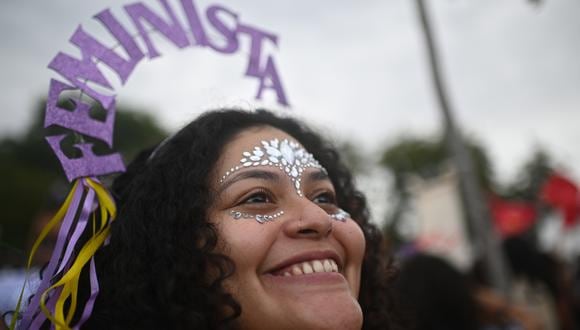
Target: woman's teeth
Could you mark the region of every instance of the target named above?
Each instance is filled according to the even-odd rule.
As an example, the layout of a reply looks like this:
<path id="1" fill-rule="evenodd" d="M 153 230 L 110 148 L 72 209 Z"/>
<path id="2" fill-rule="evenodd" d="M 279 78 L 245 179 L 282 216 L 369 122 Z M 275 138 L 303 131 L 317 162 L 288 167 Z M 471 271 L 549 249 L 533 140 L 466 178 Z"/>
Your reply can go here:
<path id="1" fill-rule="evenodd" d="M 308 274 L 314 273 L 333 272 L 338 272 L 338 267 L 335 261 L 331 259 L 324 259 L 320 260 L 315 260 L 304 262 L 292 266 L 282 273 L 283 276 L 292 276 Z"/>

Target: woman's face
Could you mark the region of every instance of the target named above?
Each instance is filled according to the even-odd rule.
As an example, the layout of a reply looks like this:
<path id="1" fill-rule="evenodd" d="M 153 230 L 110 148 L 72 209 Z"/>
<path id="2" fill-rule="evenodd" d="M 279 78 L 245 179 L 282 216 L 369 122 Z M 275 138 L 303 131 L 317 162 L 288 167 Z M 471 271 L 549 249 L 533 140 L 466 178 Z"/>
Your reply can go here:
<path id="1" fill-rule="evenodd" d="M 335 189 L 325 171 L 312 156 L 283 131 L 268 126 L 246 129 L 226 145 L 218 162 L 212 185 L 217 197 L 209 212 L 210 218 L 217 226 L 221 241 L 218 250 L 232 259 L 236 266 L 236 273 L 226 281 L 226 286 L 243 308 L 238 324 L 244 329 L 360 329 L 362 325 L 362 312 L 357 300 L 365 245 L 365 241 L 361 228 L 335 205 Z"/>

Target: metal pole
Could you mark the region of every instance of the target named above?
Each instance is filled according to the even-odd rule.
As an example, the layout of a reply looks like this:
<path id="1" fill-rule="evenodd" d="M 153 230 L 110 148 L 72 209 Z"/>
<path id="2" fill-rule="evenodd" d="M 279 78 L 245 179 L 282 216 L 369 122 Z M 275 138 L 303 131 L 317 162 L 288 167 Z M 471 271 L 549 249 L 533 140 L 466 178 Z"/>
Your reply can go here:
<path id="1" fill-rule="evenodd" d="M 505 261 L 498 239 L 492 229 L 488 209 L 482 194 L 470 153 L 462 139 L 462 135 L 455 123 L 450 105 L 444 88 L 435 43 L 431 32 L 428 14 L 423 0 L 415 0 L 427 48 L 430 67 L 437 98 L 442 113 L 447 135 L 447 143 L 452 155 L 453 161 L 458 171 L 459 180 L 465 197 L 466 211 L 468 217 L 472 222 L 472 227 L 477 234 L 477 243 L 476 251 L 482 255 L 488 273 L 488 277 L 493 287 L 508 296 L 509 284 L 509 273 L 505 265 Z"/>

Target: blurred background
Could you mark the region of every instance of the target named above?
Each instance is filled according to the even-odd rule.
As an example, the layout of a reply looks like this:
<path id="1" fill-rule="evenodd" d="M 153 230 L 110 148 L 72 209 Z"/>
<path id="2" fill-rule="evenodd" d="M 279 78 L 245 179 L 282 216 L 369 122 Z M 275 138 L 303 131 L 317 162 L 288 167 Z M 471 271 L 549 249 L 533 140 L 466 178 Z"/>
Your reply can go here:
<path id="1" fill-rule="evenodd" d="M 580 153 L 579 142 L 580 104 L 580 2 L 573 0 L 466 1 L 462 0 L 425 1 L 423 9 L 429 20 L 421 19 L 419 1 L 399 0 L 354 2 L 325 0 L 274 2 L 247 0 L 194 1 L 200 12 L 217 3 L 237 13 L 239 21 L 278 34 L 278 47 L 268 44 L 265 51 L 273 55 L 290 107 L 280 107 L 274 93 L 266 91 L 262 100 L 254 100 L 259 81 L 244 76 L 250 46 L 247 39 L 240 42 L 241 51 L 228 56 L 203 48 L 190 47 L 179 50 L 160 35 L 151 34 L 162 57 L 141 61 L 125 86 L 111 78 L 118 96 L 114 143 L 127 162 L 142 148 L 156 143 L 207 109 L 232 106 L 250 109 L 265 107 L 303 119 L 323 131 L 340 147 L 368 198 L 374 221 L 386 232 L 390 248 L 403 271 L 412 271 L 414 259 L 425 254 L 439 258 L 469 283 L 470 296 L 480 305 L 497 307 L 497 298 L 484 289 L 502 293 L 500 303 L 548 310 L 541 321 L 530 321 L 511 312 L 500 322 L 493 316 L 486 319 L 489 324 L 513 321 L 530 329 L 573 329 L 578 323 L 580 232 Z M 0 267 L 7 269 L 22 267 L 35 236 L 61 203 L 70 188 L 54 155 L 42 138 L 48 133 L 42 126 L 49 79 L 63 79 L 46 67 L 58 51 L 78 56 L 78 49 L 67 41 L 79 24 L 105 43 L 113 40 L 92 16 L 108 7 L 128 27 L 132 27 L 121 7 L 129 2 L 106 0 L 83 3 L 67 0 L 39 1 L 25 0 L 0 2 L 0 170 L 2 181 L 0 188 Z M 473 196 L 463 184 L 467 175 L 477 187 L 476 205 L 484 209 L 473 216 Z M 496 286 L 490 266 L 505 275 L 507 287 Z M 494 266 L 485 257 L 489 249 L 499 251 L 502 261 Z M 46 256 L 39 252 L 37 266 L 45 262 L 52 245 L 46 241 Z M 185 22 L 179 1 L 169 1 L 181 20 Z M 142 0 L 158 13 L 164 12 L 157 1 Z M 451 130 L 441 108 L 445 107 L 454 122 Z M 401 292 L 416 284 L 400 283 Z M 452 140 L 461 142 L 459 149 L 453 147 Z M 468 172 L 462 167 L 467 156 Z M 209 29 L 210 37 L 219 37 Z"/>

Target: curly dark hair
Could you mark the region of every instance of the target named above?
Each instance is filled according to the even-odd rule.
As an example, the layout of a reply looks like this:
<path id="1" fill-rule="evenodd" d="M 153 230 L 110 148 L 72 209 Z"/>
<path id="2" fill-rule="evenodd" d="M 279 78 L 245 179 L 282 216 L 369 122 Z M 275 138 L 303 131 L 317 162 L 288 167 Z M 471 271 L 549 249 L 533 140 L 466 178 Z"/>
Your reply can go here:
<path id="1" fill-rule="evenodd" d="M 235 272 L 235 264 L 228 257 L 214 251 L 218 240 L 217 230 L 208 220 L 207 211 L 213 201 L 208 179 L 224 147 L 236 134 L 249 127 L 270 126 L 286 132 L 303 145 L 326 169 L 337 193 L 337 202 L 341 208 L 347 211 L 363 230 L 366 241 L 366 251 L 363 263 L 360 295 L 359 299 L 364 315 L 363 329 L 394 329 L 391 298 L 389 288 L 392 275 L 382 239 L 382 233 L 370 221 L 365 197 L 354 186 L 352 176 L 333 147 L 310 129 L 293 119 L 280 117 L 266 111 L 249 112 L 234 110 L 220 110 L 203 114 L 157 148 L 151 157 L 152 149 L 142 152 L 114 182 L 112 192 L 118 204 L 118 216 L 112 225 L 110 243 L 101 249 L 96 256 L 100 290 L 92 315 L 83 327 L 94 329 L 227 329 L 236 327 L 235 319 L 243 312 L 241 306 L 222 286 L 224 280 Z"/>

